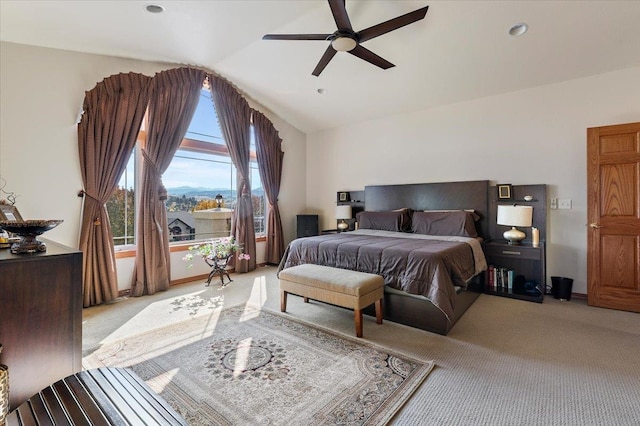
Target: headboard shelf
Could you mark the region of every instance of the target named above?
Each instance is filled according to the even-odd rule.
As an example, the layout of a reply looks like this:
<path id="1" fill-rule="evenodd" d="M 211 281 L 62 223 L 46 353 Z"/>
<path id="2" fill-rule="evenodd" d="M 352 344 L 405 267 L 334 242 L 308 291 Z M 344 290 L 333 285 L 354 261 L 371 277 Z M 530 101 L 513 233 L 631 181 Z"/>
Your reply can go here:
<path id="1" fill-rule="evenodd" d="M 345 220 L 349 226 L 348 230 L 350 231 L 355 229 L 355 224 L 356 220 L 355 218 L 357 213 L 365 209 L 365 201 L 364 203 L 365 192 L 361 190 L 359 191 L 337 191 L 337 205 L 350 205 L 352 208 L 352 218 Z M 337 219 L 336 226 L 341 221 Z"/>
<path id="2" fill-rule="evenodd" d="M 547 219 L 546 206 L 546 201 L 547 197 L 545 184 L 539 184 L 535 185 L 512 185 L 513 199 L 501 199 L 497 198 L 498 192 L 495 186 L 490 187 L 490 199 L 492 200 L 490 204 L 490 238 L 493 240 L 504 240 L 503 233 L 510 227 L 497 225 L 497 205 L 514 205 L 512 204 L 524 205 L 533 207 L 533 220 L 532 226 L 540 229 L 540 242 L 546 242 L 546 223 Z M 527 234 L 524 242 L 531 242 L 531 227 L 521 229 Z M 532 199 L 528 201 L 523 198 L 530 195 Z"/>

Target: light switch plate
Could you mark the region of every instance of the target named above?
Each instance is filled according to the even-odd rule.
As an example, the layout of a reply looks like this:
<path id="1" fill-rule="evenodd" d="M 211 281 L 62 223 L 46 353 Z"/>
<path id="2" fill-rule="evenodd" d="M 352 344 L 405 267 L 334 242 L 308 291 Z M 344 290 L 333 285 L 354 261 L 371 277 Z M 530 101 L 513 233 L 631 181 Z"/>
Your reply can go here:
<path id="1" fill-rule="evenodd" d="M 558 199 L 558 209 L 571 209 L 572 207 L 572 203 L 571 199 Z"/>

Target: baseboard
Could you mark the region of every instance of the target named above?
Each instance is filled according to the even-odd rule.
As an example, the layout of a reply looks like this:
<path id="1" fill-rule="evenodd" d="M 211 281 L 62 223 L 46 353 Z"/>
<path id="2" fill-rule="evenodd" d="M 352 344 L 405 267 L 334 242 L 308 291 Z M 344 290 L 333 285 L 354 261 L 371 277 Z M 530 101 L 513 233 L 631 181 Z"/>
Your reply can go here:
<path id="1" fill-rule="evenodd" d="M 573 299 L 583 300 L 587 300 L 587 294 L 577 293 L 572 293 L 571 295 Z"/>
<path id="2" fill-rule="evenodd" d="M 205 280 L 208 278 L 208 274 L 199 275 L 172 280 L 170 282 L 170 286 L 182 284 L 200 280 Z M 118 297 L 128 297 L 130 294 L 130 289 L 126 289 L 118 291 Z M 261 263 L 256 265 L 256 267 L 263 267 L 269 265 L 266 263 Z M 230 274 L 235 273 L 235 269 L 229 269 L 228 271 Z"/>
<path id="3" fill-rule="evenodd" d="M 573 293 L 572 291 L 571 296 L 572 299 L 582 300 L 586 301 L 588 296 L 586 295 L 588 294 L 578 293 Z M 552 292 L 547 292 L 549 293 L 545 293 L 545 296 L 552 297 L 554 296 L 550 293 Z"/>
<path id="4" fill-rule="evenodd" d="M 208 274 L 204 274 L 200 275 L 173 280 L 170 281 L 170 286 L 182 284 L 199 280 L 205 280 L 208 278 Z M 130 289 L 125 289 L 118 292 L 118 297 L 126 297 L 130 296 Z M 231 273 L 234 271 L 230 270 L 229 272 Z"/>
<path id="5" fill-rule="evenodd" d="M 173 280 L 170 281 L 170 286 L 182 284 L 199 280 L 205 280 L 208 278 L 208 274 L 201 274 L 203 275 L 199 275 Z M 231 273 L 234 271 L 230 270 L 228 271 Z"/>

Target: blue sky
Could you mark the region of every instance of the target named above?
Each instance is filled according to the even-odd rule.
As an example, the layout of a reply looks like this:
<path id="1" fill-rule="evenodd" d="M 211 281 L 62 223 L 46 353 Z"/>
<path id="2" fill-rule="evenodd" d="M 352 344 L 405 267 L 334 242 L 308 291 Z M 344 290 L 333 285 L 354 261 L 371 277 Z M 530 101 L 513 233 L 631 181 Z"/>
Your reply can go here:
<path id="1" fill-rule="evenodd" d="M 232 184 L 235 188 L 235 168 L 230 167 L 231 162 L 229 157 L 220 156 L 216 158 L 216 163 L 211 163 L 211 155 L 192 152 L 179 151 L 174 158 L 170 167 L 163 175 L 163 182 L 166 188 L 172 188 L 184 186 L 216 188 L 230 188 Z M 186 135 L 187 138 L 200 140 L 208 142 L 224 144 L 213 104 L 208 89 L 203 89 L 200 94 L 199 103 Z M 126 186 L 133 187 L 132 177 L 134 172 L 132 160 L 127 169 L 128 177 Z M 255 171 L 252 177 L 253 182 L 259 179 Z M 125 186 L 124 175 L 119 184 L 121 186 Z"/>

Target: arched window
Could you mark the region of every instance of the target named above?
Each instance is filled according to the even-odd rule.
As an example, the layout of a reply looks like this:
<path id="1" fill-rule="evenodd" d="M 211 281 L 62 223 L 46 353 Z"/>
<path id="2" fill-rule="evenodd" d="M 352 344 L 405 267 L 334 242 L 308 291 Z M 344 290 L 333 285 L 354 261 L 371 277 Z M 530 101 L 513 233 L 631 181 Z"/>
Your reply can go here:
<path id="1" fill-rule="evenodd" d="M 230 235 L 230 216 L 236 202 L 236 172 L 220 130 L 210 92 L 206 84 L 201 91 L 198 105 L 188 130 L 170 165 L 161 178 L 168 192 L 166 201 L 168 222 L 171 223 L 172 218 L 178 218 L 193 230 L 190 234 L 178 236 L 173 233 L 171 241 L 197 240 Z M 114 238 L 114 246 L 122 249 L 135 244 L 135 211 L 136 165 L 139 164 L 140 148 L 147 136 L 143 125 L 139 134 L 137 145 L 132 152 L 126 169 L 121 178 L 117 189 L 107 203 L 107 208 Z M 251 161 L 251 175 L 252 197 L 254 212 L 254 225 L 256 236 L 261 237 L 265 235 L 266 203 L 258 169 L 254 138 L 252 130 Z M 222 205 L 216 203 L 216 195 L 222 195 Z"/>

